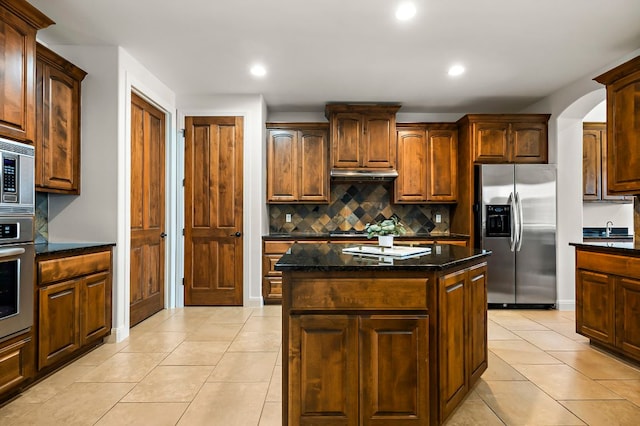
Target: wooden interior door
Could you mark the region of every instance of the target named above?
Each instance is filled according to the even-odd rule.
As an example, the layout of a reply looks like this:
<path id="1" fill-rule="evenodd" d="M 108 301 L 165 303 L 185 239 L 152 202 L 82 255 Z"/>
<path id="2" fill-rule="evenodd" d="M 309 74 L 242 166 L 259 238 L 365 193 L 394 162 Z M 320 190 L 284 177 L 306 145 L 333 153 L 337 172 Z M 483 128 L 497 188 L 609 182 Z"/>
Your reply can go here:
<path id="1" fill-rule="evenodd" d="M 242 253 L 243 208 L 242 191 L 243 117 L 185 117 L 185 124 L 185 276 L 184 281 L 185 305 L 242 305 L 243 298 Z"/>
<path id="2" fill-rule="evenodd" d="M 130 326 L 134 325 L 163 309 L 165 303 L 164 299 L 165 219 L 165 114 L 133 92 L 131 98 L 131 241 L 130 264 Z"/>

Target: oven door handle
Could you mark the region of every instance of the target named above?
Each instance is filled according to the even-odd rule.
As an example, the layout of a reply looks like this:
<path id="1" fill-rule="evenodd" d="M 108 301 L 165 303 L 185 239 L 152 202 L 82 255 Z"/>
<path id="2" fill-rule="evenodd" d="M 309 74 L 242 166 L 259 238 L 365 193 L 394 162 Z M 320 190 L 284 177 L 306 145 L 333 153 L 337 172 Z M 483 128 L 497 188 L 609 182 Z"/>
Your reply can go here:
<path id="1" fill-rule="evenodd" d="M 7 248 L 3 249 L 0 249 L 0 258 L 13 256 L 20 255 L 25 253 L 25 249 L 23 248 Z"/>

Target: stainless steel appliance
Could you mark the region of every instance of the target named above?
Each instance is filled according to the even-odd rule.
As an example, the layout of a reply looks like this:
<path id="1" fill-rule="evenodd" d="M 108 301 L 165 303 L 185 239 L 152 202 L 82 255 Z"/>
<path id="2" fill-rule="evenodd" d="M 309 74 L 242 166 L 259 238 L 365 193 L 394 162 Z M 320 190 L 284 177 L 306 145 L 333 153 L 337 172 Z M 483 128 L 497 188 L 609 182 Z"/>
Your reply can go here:
<path id="1" fill-rule="evenodd" d="M 34 147 L 29 145 L 15 142 L 6 139 L 0 138 L 0 156 L 2 163 L 0 171 L 0 181 L 2 185 L 0 189 L 0 216 L 13 215 L 29 215 L 33 216 L 35 212 L 35 185 L 34 181 L 35 177 L 34 166 Z"/>
<path id="2" fill-rule="evenodd" d="M 486 165 L 476 166 L 476 237 L 479 247 L 493 251 L 488 260 L 488 302 L 490 307 L 554 307 L 556 299 L 556 170 L 554 165 L 542 164 Z"/>
<path id="3" fill-rule="evenodd" d="M 2 162 L 0 170 L 0 341 L 30 328 L 33 323 L 33 295 L 35 256 L 34 249 L 34 215 L 35 211 L 34 158 L 34 147 L 0 138 L 0 161 Z"/>

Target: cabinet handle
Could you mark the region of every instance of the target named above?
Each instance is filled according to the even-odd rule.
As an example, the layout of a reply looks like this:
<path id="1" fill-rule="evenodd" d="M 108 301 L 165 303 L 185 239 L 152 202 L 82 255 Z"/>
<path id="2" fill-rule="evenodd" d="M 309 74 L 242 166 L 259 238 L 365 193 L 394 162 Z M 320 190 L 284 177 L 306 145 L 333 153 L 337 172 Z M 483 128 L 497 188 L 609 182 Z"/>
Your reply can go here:
<path id="1" fill-rule="evenodd" d="M 458 284 L 453 286 L 446 289 L 446 292 L 449 293 L 454 291 L 462 287 L 463 285 L 463 283 L 458 283 Z"/>

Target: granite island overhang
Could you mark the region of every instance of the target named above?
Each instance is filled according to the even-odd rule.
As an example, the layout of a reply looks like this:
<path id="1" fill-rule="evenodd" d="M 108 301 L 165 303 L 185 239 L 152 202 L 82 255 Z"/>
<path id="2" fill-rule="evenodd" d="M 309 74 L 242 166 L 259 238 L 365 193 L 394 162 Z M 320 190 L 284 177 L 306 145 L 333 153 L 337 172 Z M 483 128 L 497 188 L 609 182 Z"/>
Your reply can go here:
<path id="1" fill-rule="evenodd" d="M 354 244 L 305 244 L 293 245 L 274 267 L 283 272 L 283 347 L 285 358 L 283 365 L 283 425 L 332 424 L 354 425 L 370 423 L 432 425 L 442 424 L 469 392 L 487 367 L 487 263 L 488 251 L 445 244 L 421 246 L 430 249 L 429 253 L 401 259 L 383 254 L 375 256 L 344 253 L 344 249 L 354 249 Z"/>

